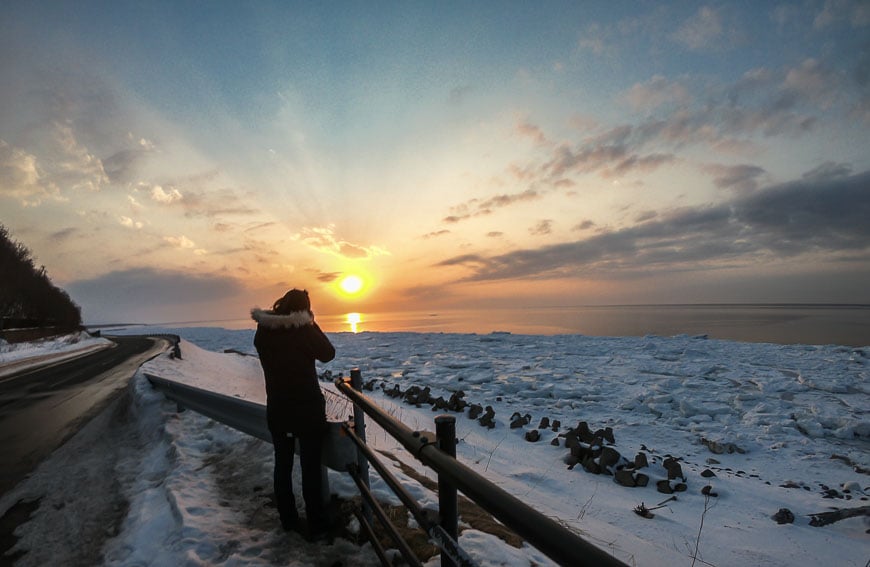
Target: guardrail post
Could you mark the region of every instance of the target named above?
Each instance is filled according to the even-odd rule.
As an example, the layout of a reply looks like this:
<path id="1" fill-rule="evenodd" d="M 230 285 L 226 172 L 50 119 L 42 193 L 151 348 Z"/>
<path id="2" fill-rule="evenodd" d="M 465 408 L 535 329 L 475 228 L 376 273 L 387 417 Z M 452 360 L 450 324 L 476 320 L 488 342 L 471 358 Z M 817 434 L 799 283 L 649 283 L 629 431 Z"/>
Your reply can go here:
<path id="1" fill-rule="evenodd" d="M 458 503 L 457 488 L 448 481 L 445 475 L 439 474 L 438 480 L 440 524 L 444 530 L 454 541 L 458 541 Z M 455 417 L 450 415 L 440 415 L 435 418 L 436 432 L 436 437 L 439 449 L 446 454 L 455 459 L 456 451 Z M 447 554 L 442 551 L 441 558 L 441 567 L 455 567 L 456 563 Z"/>
<path id="2" fill-rule="evenodd" d="M 364 443 L 366 443 L 365 425 L 365 413 L 358 405 L 354 403 L 354 431 L 358 438 Z M 357 462 L 359 475 L 364 485 L 370 489 L 369 467 L 367 459 L 363 453 L 357 450 Z M 362 392 L 362 378 L 360 368 L 352 368 L 350 372 L 350 384 L 352 388 L 358 392 Z M 363 514 L 367 521 L 371 524 L 373 520 L 371 508 L 365 500 L 363 500 Z"/>

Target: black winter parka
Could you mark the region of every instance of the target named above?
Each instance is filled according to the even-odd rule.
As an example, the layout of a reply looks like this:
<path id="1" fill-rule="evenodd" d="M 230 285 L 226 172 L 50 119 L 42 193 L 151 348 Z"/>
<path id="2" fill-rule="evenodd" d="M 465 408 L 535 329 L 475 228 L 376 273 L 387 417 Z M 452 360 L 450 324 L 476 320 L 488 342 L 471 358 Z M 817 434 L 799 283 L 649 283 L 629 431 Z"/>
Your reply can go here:
<path id="1" fill-rule="evenodd" d="M 330 362 L 335 356 L 335 350 L 330 341 L 314 321 L 313 316 L 309 311 L 298 311 L 287 314 L 278 314 L 272 311 L 253 309 L 250 314 L 258 324 L 254 342 L 264 373 L 267 397 L 267 416 L 269 429 L 274 432 L 288 432 L 297 435 L 309 435 L 321 433 L 326 428 L 325 401 L 317 380 L 315 361 Z"/>

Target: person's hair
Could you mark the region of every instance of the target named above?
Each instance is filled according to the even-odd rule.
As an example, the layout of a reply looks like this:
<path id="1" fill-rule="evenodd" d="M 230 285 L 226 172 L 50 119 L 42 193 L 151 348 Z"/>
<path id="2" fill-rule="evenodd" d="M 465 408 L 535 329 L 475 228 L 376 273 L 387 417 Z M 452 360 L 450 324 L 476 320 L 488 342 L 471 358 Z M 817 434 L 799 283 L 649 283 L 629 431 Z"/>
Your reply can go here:
<path id="1" fill-rule="evenodd" d="M 277 300 L 273 305 L 273 312 L 280 314 L 286 314 L 297 311 L 310 311 L 310 301 L 307 290 L 300 290 L 294 288 L 286 293 L 283 297 Z"/>

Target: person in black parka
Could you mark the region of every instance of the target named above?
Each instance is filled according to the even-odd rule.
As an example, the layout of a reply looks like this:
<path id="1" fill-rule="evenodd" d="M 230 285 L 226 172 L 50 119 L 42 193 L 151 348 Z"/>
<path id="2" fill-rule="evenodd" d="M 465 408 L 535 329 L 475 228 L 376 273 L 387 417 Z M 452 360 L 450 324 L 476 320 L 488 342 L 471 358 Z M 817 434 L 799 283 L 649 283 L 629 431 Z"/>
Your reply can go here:
<path id="1" fill-rule="evenodd" d="M 264 373 L 267 398 L 267 422 L 273 441 L 275 455 L 274 482 L 275 495 L 282 526 L 287 530 L 299 530 L 300 524 L 292 488 L 292 473 L 295 439 L 299 441 L 303 496 L 308 524 L 309 537 L 314 538 L 327 534 L 329 523 L 322 495 L 321 454 L 326 427 L 325 400 L 318 384 L 315 361 L 330 362 L 335 356 L 335 348 L 315 322 L 307 291 L 292 289 L 274 303 L 272 310 L 252 309 L 251 316 L 258 324 L 254 342 Z"/>

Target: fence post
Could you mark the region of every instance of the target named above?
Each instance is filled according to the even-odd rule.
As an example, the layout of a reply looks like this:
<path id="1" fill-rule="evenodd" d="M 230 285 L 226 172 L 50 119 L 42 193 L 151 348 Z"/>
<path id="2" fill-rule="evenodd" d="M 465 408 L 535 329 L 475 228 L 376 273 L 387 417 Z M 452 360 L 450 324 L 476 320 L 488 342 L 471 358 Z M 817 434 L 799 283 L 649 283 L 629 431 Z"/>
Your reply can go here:
<path id="1" fill-rule="evenodd" d="M 438 474 L 438 481 L 440 525 L 453 540 L 458 542 L 458 499 L 456 487 L 451 484 L 444 475 Z M 435 417 L 436 437 L 439 449 L 444 453 L 455 459 L 456 451 L 455 417 L 450 415 L 440 415 Z M 455 567 L 455 563 L 451 557 L 442 551 L 441 558 L 441 567 Z"/>
<path id="2" fill-rule="evenodd" d="M 354 414 L 354 432 L 364 444 L 366 443 L 365 422 L 365 413 L 357 404 L 353 404 Z M 369 468 L 368 461 L 363 453 L 357 450 L 357 461 L 359 476 L 366 487 L 370 489 Z M 350 384 L 352 388 L 358 392 L 362 392 L 362 378 L 360 368 L 352 368 L 350 372 Z M 363 498 L 362 509 L 365 518 L 371 524 L 373 520 L 372 511 L 368 503 Z"/>

